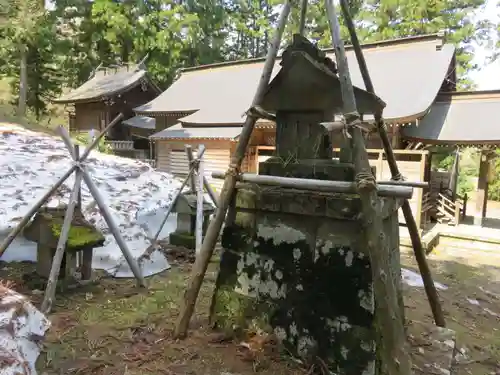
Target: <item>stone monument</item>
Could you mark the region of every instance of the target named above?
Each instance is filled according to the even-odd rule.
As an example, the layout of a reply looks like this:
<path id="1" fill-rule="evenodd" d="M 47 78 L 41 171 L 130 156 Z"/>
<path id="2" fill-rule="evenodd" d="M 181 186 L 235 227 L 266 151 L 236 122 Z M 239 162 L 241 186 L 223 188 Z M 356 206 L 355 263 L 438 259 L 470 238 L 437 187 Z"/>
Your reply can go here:
<path id="1" fill-rule="evenodd" d="M 211 310 L 211 320 L 217 328 L 241 333 L 250 328 L 273 332 L 289 352 L 307 362 L 317 363 L 319 357 L 333 374 L 371 375 L 379 373 L 380 361 L 377 350 L 381 333 L 375 325 L 372 277 L 359 196 L 355 194 L 332 193 L 241 183 L 236 190 L 233 220 L 226 224 L 222 238 L 223 252 Z M 270 83 L 261 108 L 276 116 L 276 150 L 274 156 L 258 166 L 261 175 L 343 181 L 353 181 L 355 173 L 349 159 L 332 160 L 331 132 L 324 125 L 342 112 L 342 96 L 334 62 L 304 38 L 297 36 L 283 54 L 280 71 Z M 381 198 L 383 207 L 382 218 L 385 234 L 391 246 L 391 279 L 396 283 L 402 310 L 398 217 L 397 211 L 402 202 L 394 198 Z M 360 114 L 372 114 L 384 104 L 379 98 L 358 88 L 353 88 Z"/>
<path id="2" fill-rule="evenodd" d="M 196 236 L 195 232 L 196 226 L 196 217 L 197 197 L 196 193 L 183 193 L 179 195 L 172 212 L 177 213 L 177 229 L 169 235 L 170 244 L 178 246 L 182 246 L 191 249 L 195 249 Z M 203 219 L 202 236 L 204 236 L 210 220 L 210 217 L 213 213 L 215 209 L 211 204 L 204 199 L 203 202 L 203 212 L 202 210 Z"/>
<path id="3" fill-rule="evenodd" d="M 76 271 L 78 254 L 82 254 L 81 259 L 83 264 L 80 264 L 82 280 L 90 280 L 92 271 L 92 257 L 94 248 L 103 246 L 105 239 L 103 235 L 93 225 L 86 221 L 79 209 L 75 210 L 61 266 L 60 278 L 70 281 Z M 51 271 L 53 258 L 56 250 L 67 206 L 64 205 L 59 207 L 43 207 L 24 230 L 24 236 L 29 240 L 37 243 L 37 273 L 44 278 L 48 279 Z"/>

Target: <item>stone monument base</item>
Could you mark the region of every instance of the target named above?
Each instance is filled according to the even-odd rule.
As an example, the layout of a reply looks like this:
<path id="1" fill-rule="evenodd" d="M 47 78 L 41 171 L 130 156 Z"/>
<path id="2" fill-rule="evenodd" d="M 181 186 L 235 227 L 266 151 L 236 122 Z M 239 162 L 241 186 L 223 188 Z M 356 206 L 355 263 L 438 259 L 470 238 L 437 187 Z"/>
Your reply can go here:
<path id="1" fill-rule="evenodd" d="M 226 226 L 222 238 L 223 252 L 215 291 L 212 320 L 216 327 L 229 331 L 261 330 L 273 332 L 287 351 L 307 362 L 315 362 L 319 357 L 334 374 L 377 374 L 379 367 L 377 349 L 380 333 L 375 325 L 372 277 L 364 229 L 361 224 L 361 203 L 357 195 L 313 192 L 294 189 L 276 188 L 254 185 L 245 185 L 236 190 L 236 217 L 233 224 Z M 402 311 L 398 216 L 399 200 L 383 198 L 382 207 L 383 230 L 391 249 L 391 277 L 397 286 Z"/>

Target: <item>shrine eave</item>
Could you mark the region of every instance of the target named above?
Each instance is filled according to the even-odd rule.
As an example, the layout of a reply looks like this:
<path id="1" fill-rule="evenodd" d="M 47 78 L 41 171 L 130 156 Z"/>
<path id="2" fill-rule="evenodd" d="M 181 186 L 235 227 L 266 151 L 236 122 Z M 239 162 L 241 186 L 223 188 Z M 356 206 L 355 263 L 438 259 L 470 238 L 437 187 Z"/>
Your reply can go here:
<path id="1" fill-rule="evenodd" d="M 414 121 L 426 114 L 448 76 L 454 69 L 455 47 L 451 44 L 445 44 L 439 36 L 428 36 L 424 38 L 410 38 L 374 45 L 363 45 L 362 47 L 377 96 L 386 103 L 383 113 L 386 121 L 390 123 L 398 123 Z M 187 112 L 192 113 L 179 120 L 184 123 L 212 126 L 231 124 L 242 124 L 246 120 L 244 114 L 250 107 L 264 64 L 262 60 L 231 62 L 184 70 L 178 78 L 166 91 L 150 102 L 133 110 L 138 114 L 148 116 L 155 116 L 172 113 Z M 363 89 L 364 84 L 354 52 L 348 48 L 346 52 L 353 85 Z M 274 66 L 272 80 L 281 68 L 279 59 Z M 328 57 L 335 59 L 333 51 L 325 51 Z"/>
<path id="2" fill-rule="evenodd" d="M 59 104 L 85 103 L 102 101 L 107 98 L 122 94 L 134 88 L 143 83 L 147 84 L 150 89 L 160 93 L 160 89 L 153 83 L 145 69 L 138 66 L 122 66 L 115 69 L 106 68 L 97 71 L 94 76 L 80 86 L 56 99 L 53 99 L 53 102 Z"/>
<path id="3" fill-rule="evenodd" d="M 492 90 L 488 91 L 464 92 L 447 93 L 439 95 L 427 114 L 414 124 L 402 128 L 402 134 L 405 139 L 429 144 L 444 145 L 480 146 L 489 145 L 500 145 L 500 119 L 498 115 L 500 111 L 500 90 Z"/>

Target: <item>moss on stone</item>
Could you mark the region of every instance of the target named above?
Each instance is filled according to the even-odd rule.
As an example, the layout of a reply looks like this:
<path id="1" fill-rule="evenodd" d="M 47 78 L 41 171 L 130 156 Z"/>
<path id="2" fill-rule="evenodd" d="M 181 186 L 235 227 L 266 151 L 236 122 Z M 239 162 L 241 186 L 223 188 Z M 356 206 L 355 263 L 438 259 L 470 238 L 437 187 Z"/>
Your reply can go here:
<path id="1" fill-rule="evenodd" d="M 80 248 L 88 245 L 90 246 L 95 245 L 105 240 L 104 236 L 98 231 L 96 229 L 84 226 L 76 226 L 72 225 L 69 231 L 67 243 L 67 247 L 72 248 Z M 63 223 L 58 221 L 54 221 L 51 225 L 52 234 L 56 237 L 60 237 Z"/>
<path id="2" fill-rule="evenodd" d="M 190 249 L 195 249 L 196 245 L 196 237 L 193 235 L 187 232 L 172 232 L 169 236 L 170 244 L 177 246 L 181 246 Z"/>

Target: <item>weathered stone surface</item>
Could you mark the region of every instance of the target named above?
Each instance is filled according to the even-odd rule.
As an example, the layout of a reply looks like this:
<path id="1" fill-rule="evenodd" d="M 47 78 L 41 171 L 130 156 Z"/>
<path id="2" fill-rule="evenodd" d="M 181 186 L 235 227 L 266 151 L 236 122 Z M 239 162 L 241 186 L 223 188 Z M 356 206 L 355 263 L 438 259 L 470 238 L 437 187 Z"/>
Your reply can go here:
<path id="1" fill-rule="evenodd" d="M 374 301 L 369 258 L 366 251 L 364 230 L 359 220 L 359 198 L 355 195 L 316 193 L 280 188 L 281 194 L 274 192 L 268 195 L 264 188 L 238 189 L 236 197 L 236 219 L 234 225 L 224 230 L 222 241 L 224 247 L 215 297 L 215 322 L 218 327 L 228 330 L 241 331 L 248 328 L 272 330 L 288 351 L 307 361 L 314 361 L 318 356 L 337 374 L 374 374 L 377 367 L 377 331 L 374 325 Z M 399 241 L 397 215 L 394 210 L 385 217 L 384 229 L 393 249 L 391 262 L 394 270 L 393 279 L 401 287 L 398 246 Z M 273 197 L 260 202 L 263 196 Z"/>
<path id="2" fill-rule="evenodd" d="M 36 375 L 35 363 L 40 353 L 40 342 L 51 325 L 48 319 L 29 302 L 29 299 L 7 288 L 0 286 L 0 346 L 1 350 L 0 359 L 0 373 L 3 375 Z"/>

